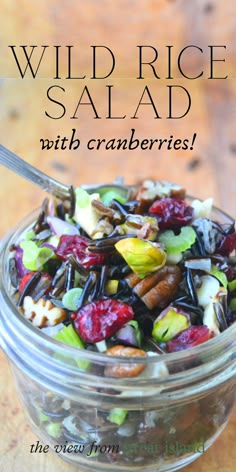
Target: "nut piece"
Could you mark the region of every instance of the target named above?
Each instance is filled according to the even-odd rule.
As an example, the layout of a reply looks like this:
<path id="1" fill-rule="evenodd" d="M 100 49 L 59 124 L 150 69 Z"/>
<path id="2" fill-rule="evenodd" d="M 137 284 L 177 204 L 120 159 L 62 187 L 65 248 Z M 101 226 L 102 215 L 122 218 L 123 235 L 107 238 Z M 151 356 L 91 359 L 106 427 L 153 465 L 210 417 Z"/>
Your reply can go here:
<path id="1" fill-rule="evenodd" d="M 126 364 L 119 364 L 107 366 L 105 369 L 105 376 L 110 377 L 120 378 L 125 377 L 133 377 L 137 376 L 145 369 L 146 365 L 140 364 L 130 363 L 130 359 L 128 359 Z M 142 350 L 137 348 L 120 345 L 117 345 L 110 348 L 106 351 L 106 354 L 112 356 L 117 356 L 130 358 L 131 357 L 146 357 L 146 352 Z"/>
<path id="2" fill-rule="evenodd" d="M 63 321 L 66 317 L 66 312 L 61 308 L 56 307 L 52 304 L 50 300 L 39 299 L 36 303 L 31 296 L 26 296 L 23 303 L 22 310 L 24 315 L 26 319 L 30 320 L 36 326 L 40 328 L 45 327 L 54 326 Z"/>
<path id="3" fill-rule="evenodd" d="M 125 278 L 128 284 L 133 289 L 134 293 L 138 295 L 150 310 L 158 306 L 161 308 L 165 308 L 168 304 L 174 297 L 177 291 L 179 284 L 181 280 L 181 269 L 177 266 L 165 266 L 159 270 L 154 273 L 149 275 L 142 280 L 134 274 L 129 275 Z"/>
<path id="4" fill-rule="evenodd" d="M 154 272 L 161 267 L 163 267 L 166 261 L 166 253 L 159 244 L 137 238 L 131 237 L 127 237 L 127 238 L 119 240 L 115 245 L 116 250 L 120 253 L 132 270 L 140 277 L 144 277 L 151 272 Z"/>
<path id="5" fill-rule="evenodd" d="M 112 218 L 115 216 L 116 212 L 115 210 L 103 204 L 103 202 L 99 200 L 95 199 L 91 201 L 91 205 L 95 208 L 98 213 L 104 216 L 108 216 L 108 217 Z"/>
<path id="6" fill-rule="evenodd" d="M 99 220 L 94 229 L 94 230 L 91 235 L 92 239 L 96 239 L 103 238 L 110 235 L 114 229 L 114 227 L 109 221 L 108 217 L 104 217 L 106 218 Z"/>
<path id="7" fill-rule="evenodd" d="M 167 181 L 159 181 L 155 182 L 150 180 L 147 180 L 143 182 L 142 186 L 137 195 L 136 199 L 140 201 L 137 211 L 139 213 L 143 213 L 143 211 L 147 210 L 154 201 L 158 199 L 169 197 L 184 199 L 186 193 L 185 189 L 178 185 L 171 183 Z"/>

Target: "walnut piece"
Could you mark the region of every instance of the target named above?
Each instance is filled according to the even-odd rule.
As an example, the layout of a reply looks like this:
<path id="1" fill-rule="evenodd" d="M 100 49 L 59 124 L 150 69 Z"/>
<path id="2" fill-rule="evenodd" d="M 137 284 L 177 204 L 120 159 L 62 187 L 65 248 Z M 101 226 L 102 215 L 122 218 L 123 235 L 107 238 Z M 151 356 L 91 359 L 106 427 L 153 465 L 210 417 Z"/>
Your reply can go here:
<path id="1" fill-rule="evenodd" d="M 136 211 L 139 213 L 143 213 L 143 212 L 148 210 L 148 209 L 155 200 L 163 198 L 170 197 L 184 199 L 186 193 L 185 189 L 180 186 L 176 184 L 173 184 L 167 181 L 159 181 L 155 182 L 150 180 L 147 180 L 143 182 L 142 186 L 138 192 L 136 199 L 140 201 L 140 203 Z"/>
<path id="2" fill-rule="evenodd" d="M 106 216 L 105 218 L 100 220 L 96 225 L 91 235 L 92 239 L 96 239 L 103 238 L 110 235 L 114 229 L 114 226 L 110 223 L 108 218 Z"/>
<path id="3" fill-rule="evenodd" d="M 30 320 L 36 326 L 40 328 L 45 327 L 54 326 L 66 319 L 66 312 L 62 308 L 56 307 L 52 304 L 50 300 L 40 299 L 37 302 L 33 300 L 33 298 L 29 296 L 25 296 L 23 304 L 22 309 L 24 315 L 26 319 Z"/>

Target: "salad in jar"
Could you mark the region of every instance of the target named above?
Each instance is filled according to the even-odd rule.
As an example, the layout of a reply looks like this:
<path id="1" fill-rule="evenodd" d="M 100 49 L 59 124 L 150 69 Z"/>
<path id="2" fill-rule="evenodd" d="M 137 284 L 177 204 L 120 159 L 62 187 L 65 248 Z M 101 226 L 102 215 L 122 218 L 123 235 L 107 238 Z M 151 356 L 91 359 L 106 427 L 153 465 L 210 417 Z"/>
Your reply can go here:
<path id="1" fill-rule="evenodd" d="M 202 201 L 186 197 L 186 189 L 166 181 L 147 181 L 137 187 L 130 187 L 127 198 L 117 190 L 105 192 L 88 192 L 85 188 L 79 187 L 72 191 L 70 201 L 60 201 L 54 198 L 44 200 L 36 222 L 22 234 L 19 240 L 11 246 L 9 256 L 9 269 L 13 298 L 21 315 L 45 334 L 63 344 L 76 347 L 80 350 L 94 351 L 112 357 L 132 359 L 129 363 L 108 363 L 102 374 L 105 379 L 145 378 L 147 365 L 139 359 L 187 350 L 207 342 L 227 329 L 236 319 L 236 241 L 235 222 L 223 223 L 211 218 L 212 198 Z M 90 451 L 92 440 L 103 441 L 108 437 L 119 438 L 120 450 L 106 453 L 107 460 L 126 463 L 138 455 L 127 446 L 127 438 L 141 438 L 148 428 L 158 441 L 165 437 L 166 431 L 176 439 L 178 435 L 192 446 L 194 440 L 198 444 L 204 439 L 201 431 L 196 431 L 196 425 L 202 421 L 205 404 L 193 403 L 188 414 L 180 405 L 168 419 L 165 413 L 128 411 L 122 408 L 114 408 L 105 413 L 101 410 L 94 419 L 84 409 L 55 395 L 45 393 L 28 398 L 37 412 L 35 420 L 45 431 L 48 436 L 61 442 L 80 443 Z M 210 422 L 210 409 L 217 408 L 218 400 L 207 406 L 208 415 L 205 426 L 204 435 L 209 436 L 214 434 L 216 417 Z M 164 361 L 152 375 L 165 378 L 170 374 Z M 75 359 L 75 367 L 88 372 L 92 366 L 87 361 Z M 159 455 L 161 451 L 155 451 L 147 457 L 143 454 L 138 456 L 140 465 Z M 190 413 L 192 430 L 186 424 L 179 426 L 179 418 L 185 416 L 185 424 Z M 94 433 L 94 421 L 99 419 L 100 434 Z M 105 458 L 98 450 L 89 456 Z M 163 455 L 172 454 L 164 448 Z"/>

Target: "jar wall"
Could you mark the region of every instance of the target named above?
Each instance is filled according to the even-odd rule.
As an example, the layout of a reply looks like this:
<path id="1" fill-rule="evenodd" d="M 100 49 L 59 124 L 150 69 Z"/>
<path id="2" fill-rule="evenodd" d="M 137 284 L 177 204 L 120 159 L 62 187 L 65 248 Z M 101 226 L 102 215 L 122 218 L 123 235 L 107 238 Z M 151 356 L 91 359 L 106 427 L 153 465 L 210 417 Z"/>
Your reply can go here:
<path id="1" fill-rule="evenodd" d="M 205 392 L 198 398 L 191 396 L 180 403 L 173 405 L 159 406 L 157 396 L 156 409 L 145 407 L 145 401 L 140 397 L 139 408 L 129 411 L 104 408 L 104 404 L 101 400 L 101 406 L 95 407 L 78 399 L 71 399 L 41 385 L 11 363 L 13 373 L 19 395 L 29 421 L 34 431 L 43 444 L 48 444 L 55 453 L 63 459 L 73 464 L 79 465 L 80 469 L 91 471 L 91 467 L 95 467 L 97 471 L 104 470 L 124 471 L 141 470 L 149 472 L 156 471 L 173 471 L 186 465 L 205 452 L 218 436 L 227 423 L 234 405 L 235 395 L 234 379 L 217 386 L 214 390 L 208 391 L 206 386 Z M 114 409 L 116 399 L 117 395 L 114 395 Z"/>

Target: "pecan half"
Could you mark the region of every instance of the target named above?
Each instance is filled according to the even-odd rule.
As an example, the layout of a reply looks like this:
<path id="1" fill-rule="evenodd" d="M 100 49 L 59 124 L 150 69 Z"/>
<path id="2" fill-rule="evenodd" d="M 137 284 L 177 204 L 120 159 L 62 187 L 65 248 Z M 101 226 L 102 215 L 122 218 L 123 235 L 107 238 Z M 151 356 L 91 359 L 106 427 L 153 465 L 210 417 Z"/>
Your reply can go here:
<path id="1" fill-rule="evenodd" d="M 130 359 L 128 359 L 126 364 L 122 364 L 108 365 L 105 369 L 105 373 L 104 371 L 105 376 L 110 377 L 120 378 L 125 377 L 134 377 L 140 374 L 145 368 L 145 364 L 130 363 Z M 116 345 L 106 350 L 106 354 L 112 356 L 129 357 L 127 358 L 134 357 L 146 357 L 146 352 L 138 348 L 131 347 L 120 345 Z"/>
<path id="2" fill-rule="evenodd" d="M 158 306 L 162 308 L 166 307 L 168 304 L 174 297 L 178 289 L 179 284 L 181 280 L 181 269 L 177 266 L 166 266 L 155 272 L 149 275 L 142 280 L 137 276 L 135 274 L 131 274 L 126 277 L 126 280 L 129 286 L 133 289 L 134 293 L 140 297 L 145 304 L 150 310 Z"/>
<path id="3" fill-rule="evenodd" d="M 186 193 L 185 189 L 178 185 L 171 183 L 167 181 L 157 181 L 145 180 L 143 184 L 138 193 L 136 199 L 140 201 L 139 205 L 136 210 L 138 213 L 142 213 L 145 211 L 147 211 L 150 206 L 155 200 L 168 197 L 172 197 L 177 198 L 184 199 Z"/>
<path id="4" fill-rule="evenodd" d="M 94 199 L 91 201 L 91 205 L 95 208 L 98 213 L 104 216 L 108 216 L 108 217 L 112 218 L 115 216 L 116 212 L 115 210 L 103 204 L 103 202 L 99 200 Z"/>
<path id="5" fill-rule="evenodd" d="M 40 299 L 38 301 L 34 301 L 32 297 L 26 296 L 23 303 L 22 310 L 24 315 L 26 319 L 30 320 L 36 326 L 41 328 L 43 327 L 54 326 L 59 323 L 66 319 L 66 312 L 62 308 L 56 307 L 52 304 L 50 300 Z"/>

